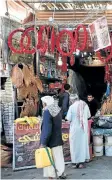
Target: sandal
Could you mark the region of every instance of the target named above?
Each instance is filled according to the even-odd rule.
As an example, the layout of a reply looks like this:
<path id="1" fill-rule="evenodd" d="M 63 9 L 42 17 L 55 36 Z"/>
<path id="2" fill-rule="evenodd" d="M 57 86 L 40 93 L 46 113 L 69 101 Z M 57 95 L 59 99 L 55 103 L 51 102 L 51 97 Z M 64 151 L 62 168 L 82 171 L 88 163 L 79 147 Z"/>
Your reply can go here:
<path id="1" fill-rule="evenodd" d="M 78 164 L 74 164 L 71 166 L 75 169 L 79 168 L 78 167 Z"/>
<path id="2" fill-rule="evenodd" d="M 59 179 L 66 179 L 67 177 L 67 176 L 64 172 L 60 177 L 59 175 Z"/>
<path id="3" fill-rule="evenodd" d="M 79 164 L 78 168 L 81 169 L 85 168 L 84 164 Z"/>

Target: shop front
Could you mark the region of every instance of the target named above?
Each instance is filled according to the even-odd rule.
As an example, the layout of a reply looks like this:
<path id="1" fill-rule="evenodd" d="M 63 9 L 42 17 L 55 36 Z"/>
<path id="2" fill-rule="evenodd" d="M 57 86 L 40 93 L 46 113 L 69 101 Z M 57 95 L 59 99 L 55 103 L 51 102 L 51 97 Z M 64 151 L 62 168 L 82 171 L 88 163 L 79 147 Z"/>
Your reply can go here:
<path id="1" fill-rule="evenodd" d="M 7 18 L 2 18 L 3 28 L 1 29 L 3 34 L 6 26 L 8 30 L 1 39 L 1 68 L 0 70 L 2 83 L 1 90 L 1 104 L 2 122 L 1 120 L 2 141 L 3 145 L 10 146 L 10 152 L 13 147 L 13 153 L 9 153 L 13 158 L 13 170 L 17 170 L 35 167 L 35 151 L 39 146 L 42 118 L 42 106 L 41 97 L 46 95 L 53 96 L 57 102 L 59 93 L 63 91 L 64 84 L 68 82 L 71 86 L 71 93 L 77 93 L 82 101 L 87 101 L 87 95 L 92 94 L 97 100 L 99 104 L 96 114 L 88 120 L 88 135 L 90 140 L 89 145 L 90 147 L 91 161 L 94 156 L 112 156 L 112 47 L 111 42 L 112 40 L 111 25 L 108 13 L 108 9 L 106 9 L 107 13 L 105 16 L 102 4 L 102 11 L 91 6 L 92 12 L 92 19 L 90 18 L 89 9 L 84 5 L 82 10 L 81 8 L 81 4 L 76 8 L 74 3 L 57 3 L 52 11 L 52 7 L 53 3 L 50 3 L 50 8 L 48 3 L 42 3 L 41 8 L 45 8 L 45 11 L 36 9 L 35 14 L 35 22 L 29 15 L 21 24 L 11 19 L 9 23 Z M 71 163 L 69 141 L 69 132 L 70 124 L 66 121 L 62 119 L 62 138 L 64 142 L 63 148 L 65 161 L 67 163 Z M 64 7 L 69 8 L 73 8 L 71 12 L 67 14 L 68 10 L 64 9 Z M 75 17 L 77 21 L 71 20 L 70 22 L 71 17 Z M 60 13 L 60 6 L 63 7 L 63 11 Z M 63 12 L 64 19 L 62 21 L 62 12 Z M 53 17 L 51 19 L 51 14 L 53 10 Z M 29 5 L 33 8 L 31 1 Z M 76 9 L 76 15 L 74 11 L 74 6 Z M 78 11 L 82 12 L 85 18 Z M 38 3 L 34 3 L 36 8 Z M 2 146 L 4 152 L 6 148 Z M 95 9 L 97 14 L 94 16 Z M 26 3 L 23 3 L 25 8 Z M 81 16 L 82 21 L 79 20 Z"/>

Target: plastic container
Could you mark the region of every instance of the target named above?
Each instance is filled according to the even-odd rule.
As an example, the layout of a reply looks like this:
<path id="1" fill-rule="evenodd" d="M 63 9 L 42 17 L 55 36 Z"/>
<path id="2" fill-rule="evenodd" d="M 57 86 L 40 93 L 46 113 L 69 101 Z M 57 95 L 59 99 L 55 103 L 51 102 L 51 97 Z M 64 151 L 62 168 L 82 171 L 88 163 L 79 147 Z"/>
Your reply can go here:
<path id="1" fill-rule="evenodd" d="M 105 156 L 112 156 L 112 136 L 105 136 Z"/>
<path id="2" fill-rule="evenodd" d="M 52 153 L 52 152 L 50 148 L 49 149 L 48 147 L 46 152 L 46 149 L 44 148 L 39 148 L 41 149 L 37 149 L 35 152 L 35 159 L 36 167 L 38 168 L 42 168 L 46 167 L 51 166 L 51 162 L 49 158 L 50 155 L 50 157 L 53 162 Z M 47 150 L 48 151 L 49 151 L 49 156 L 48 156 Z"/>
<path id="3" fill-rule="evenodd" d="M 100 156 L 98 157 L 103 156 L 103 145 L 99 146 L 93 146 L 94 156 L 96 157 Z"/>
<path id="4" fill-rule="evenodd" d="M 103 144 L 103 135 L 98 135 L 100 136 L 93 136 L 93 145 L 96 146 L 102 146 Z"/>
<path id="5" fill-rule="evenodd" d="M 111 156 L 112 158 L 112 145 L 109 145 L 105 144 L 105 156 Z"/>
<path id="6" fill-rule="evenodd" d="M 106 145 L 111 144 L 112 146 L 112 136 L 105 136 L 105 144 L 108 144 Z"/>

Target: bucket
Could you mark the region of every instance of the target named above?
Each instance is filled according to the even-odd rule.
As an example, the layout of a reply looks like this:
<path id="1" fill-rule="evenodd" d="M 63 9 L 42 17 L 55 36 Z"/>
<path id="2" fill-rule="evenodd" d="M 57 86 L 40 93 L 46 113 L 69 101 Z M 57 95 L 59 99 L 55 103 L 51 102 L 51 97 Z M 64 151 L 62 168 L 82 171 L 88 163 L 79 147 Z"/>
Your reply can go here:
<path id="1" fill-rule="evenodd" d="M 111 144 L 112 144 L 112 136 L 105 136 L 105 144 L 108 144 L 106 145 Z"/>
<path id="2" fill-rule="evenodd" d="M 103 135 L 98 135 L 100 136 L 93 136 L 93 142 L 94 146 L 99 146 L 103 145 Z"/>
<path id="3" fill-rule="evenodd" d="M 111 145 L 107 144 L 109 145 L 105 144 L 105 156 L 112 156 L 112 142 Z"/>
<path id="4" fill-rule="evenodd" d="M 93 146 L 94 153 L 94 157 L 95 155 L 96 157 L 99 156 L 103 156 L 103 145 L 99 146 Z"/>

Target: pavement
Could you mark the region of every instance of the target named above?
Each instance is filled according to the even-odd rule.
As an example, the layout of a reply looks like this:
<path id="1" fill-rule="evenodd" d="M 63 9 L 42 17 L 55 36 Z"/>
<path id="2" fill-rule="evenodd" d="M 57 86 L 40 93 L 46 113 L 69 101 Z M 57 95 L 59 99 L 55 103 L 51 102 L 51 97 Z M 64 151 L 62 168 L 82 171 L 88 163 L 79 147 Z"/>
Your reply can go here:
<path id="1" fill-rule="evenodd" d="M 104 157 L 106 156 L 102 157 L 94 158 L 92 162 L 86 164 L 86 168 L 82 169 L 73 169 L 71 165 L 71 164 L 66 165 L 66 171 L 65 171 L 68 176 L 67 179 L 110 179 L 112 180 L 112 157 Z M 2 168 L 1 171 L 1 179 L 30 179 L 28 180 L 37 179 L 43 179 L 43 174 L 42 169 L 30 169 L 18 171 L 12 171 L 12 168 Z"/>

